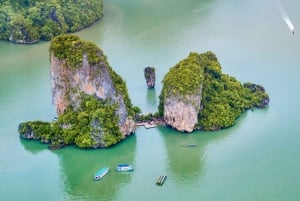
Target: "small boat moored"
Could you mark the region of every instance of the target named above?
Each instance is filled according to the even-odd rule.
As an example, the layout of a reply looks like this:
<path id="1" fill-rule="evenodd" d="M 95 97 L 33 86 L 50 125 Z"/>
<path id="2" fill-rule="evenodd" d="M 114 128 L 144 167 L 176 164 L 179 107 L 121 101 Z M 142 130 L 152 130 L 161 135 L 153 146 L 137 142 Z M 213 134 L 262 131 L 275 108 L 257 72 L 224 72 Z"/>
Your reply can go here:
<path id="1" fill-rule="evenodd" d="M 102 168 L 96 172 L 94 176 L 94 180 L 99 180 L 105 176 L 109 171 L 109 167 L 104 167 Z"/>
<path id="2" fill-rule="evenodd" d="M 128 164 L 118 164 L 116 170 L 120 172 L 134 171 L 132 170 L 134 169 L 132 165 Z"/>

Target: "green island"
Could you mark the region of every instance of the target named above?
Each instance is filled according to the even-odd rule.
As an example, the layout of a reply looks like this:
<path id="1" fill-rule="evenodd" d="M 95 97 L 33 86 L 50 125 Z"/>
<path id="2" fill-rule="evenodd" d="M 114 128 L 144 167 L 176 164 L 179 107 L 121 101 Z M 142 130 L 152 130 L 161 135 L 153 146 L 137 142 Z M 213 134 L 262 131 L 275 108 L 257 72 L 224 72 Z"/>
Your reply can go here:
<path id="1" fill-rule="evenodd" d="M 198 117 L 198 123 L 195 125 L 194 130 L 217 130 L 234 125 L 236 119 L 244 112 L 248 109 L 256 107 L 261 108 L 269 104 L 269 96 L 265 93 L 265 89 L 261 86 L 249 82 L 243 84 L 233 77 L 222 73 L 221 66 L 216 57 L 212 52 L 207 52 L 202 54 L 192 53 L 185 59 L 180 62 L 170 69 L 163 79 L 163 88 L 159 97 L 160 101 L 158 108 L 158 114 L 155 116 L 164 117 L 165 102 L 166 97 L 173 96 L 177 97 L 184 102 L 188 102 L 199 110 Z M 199 88 L 200 84 L 202 89 L 201 105 L 197 105 L 189 100 L 188 96 L 199 92 Z"/>
<path id="2" fill-rule="evenodd" d="M 108 147 L 113 145 L 125 138 L 128 134 L 122 133 L 120 127 L 120 118 L 132 118 L 136 113 L 140 113 L 139 107 L 133 107 L 129 98 L 125 82 L 110 66 L 102 52 L 94 43 L 82 40 L 78 36 L 70 35 L 61 35 L 54 38 L 50 45 L 49 52 L 53 54 L 62 64 L 59 68 L 63 71 L 60 72 L 70 71 L 68 75 L 54 75 L 54 77 L 58 76 L 62 76 L 62 85 L 56 86 L 59 91 L 63 93 L 64 98 L 67 108 L 58 117 L 56 121 L 49 122 L 35 121 L 22 122 L 19 126 L 19 132 L 22 138 L 39 140 L 44 143 L 48 143 L 52 145 L 75 145 L 81 148 L 89 148 Z M 81 69 L 85 55 L 89 63 L 90 67 L 87 71 L 91 74 L 87 82 L 91 83 L 96 82 L 101 78 L 108 85 L 112 82 L 111 90 L 114 90 L 110 97 L 102 99 L 92 94 L 87 94 L 78 87 L 72 88 L 71 83 L 75 81 L 71 79 L 74 72 L 79 72 L 86 73 L 85 69 Z M 126 114 L 117 114 L 121 106 L 117 103 L 121 99 L 124 104 L 123 108 Z M 78 98 L 72 102 L 73 95 Z M 99 87 L 97 82 L 95 87 Z M 119 94 L 122 96 L 115 96 Z"/>
<path id="3" fill-rule="evenodd" d="M 103 0 L 96 1 L 92 0 L 82 0 L 74 2 L 73 0 L 53 0 L 49 1 L 27 0 L 18 1 L 6 0 L 0 0 L 1 7 L 0 8 L 0 40 L 8 40 L 15 43 L 27 43 L 25 44 L 35 43 L 41 40 L 50 40 L 55 36 L 65 33 L 72 33 L 82 29 L 91 25 L 103 16 Z"/>
<path id="4" fill-rule="evenodd" d="M 39 140 L 50 145 L 75 145 L 81 148 L 98 148 L 111 146 L 121 141 L 134 132 L 135 127 L 125 134 L 122 129 L 129 122 L 160 123 L 174 128 L 179 131 L 210 130 L 218 130 L 232 126 L 240 115 L 247 110 L 255 107 L 259 108 L 266 107 L 269 103 L 269 97 L 262 86 L 248 82 L 243 84 L 232 76 L 222 73 L 221 68 L 216 56 L 212 52 L 198 53 L 192 53 L 169 70 L 162 81 L 163 87 L 159 99 L 158 111 L 153 114 L 142 115 L 140 108 L 132 105 L 127 90 L 126 84 L 123 80 L 110 66 L 105 55 L 94 43 L 82 40 L 78 36 L 70 35 L 61 35 L 52 39 L 49 50 L 51 63 L 51 71 L 56 73 L 51 77 L 52 95 L 56 108 L 64 108 L 58 110 L 58 119 L 52 122 L 32 121 L 20 123 L 18 130 L 22 138 Z M 185 124 L 190 125 L 189 129 L 176 127 L 176 119 Z M 180 105 L 171 112 L 170 105 Z M 170 118 L 173 122 L 169 123 Z"/>

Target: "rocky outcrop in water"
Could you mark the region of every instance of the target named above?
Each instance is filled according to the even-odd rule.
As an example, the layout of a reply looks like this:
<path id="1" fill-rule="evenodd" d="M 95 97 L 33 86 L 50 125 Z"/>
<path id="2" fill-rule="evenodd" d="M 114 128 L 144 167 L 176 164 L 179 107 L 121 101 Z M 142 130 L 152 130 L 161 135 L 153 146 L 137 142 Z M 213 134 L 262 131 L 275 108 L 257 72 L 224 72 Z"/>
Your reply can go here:
<path id="1" fill-rule="evenodd" d="M 127 93 L 122 95 L 126 87 L 121 78 L 112 70 L 107 61 L 105 56 L 100 49 L 91 43 L 83 41 L 76 37 L 72 36 L 61 36 L 54 40 L 53 40 L 50 48 L 51 76 L 52 100 L 57 112 L 58 116 L 62 114 L 70 105 L 75 111 L 79 108 L 81 100 L 80 98 L 81 94 L 92 95 L 103 101 L 108 101 L 111 105 L 116 104 L 117 108 L 116 114 L 119 120 L 118 123 L 125 136 L 134 131 L 134 123 L 128 117 L 128 110 L 131 108 L 127 108 L 125 101 L 130 102 Z M 59 49 L 56 49 L 56 45 L 65 46 L 60 48 L 66 52 L 62 55 L 60 55 Z M 77 58 L 79 62 L 76 63 Z M 69 45 L 65 42 L 68 41 Z M 72 55 L 68 55 L 69 52 Z M 122 86 L 124 89 L 120 89 Z"/>
<path id="2" fill-rule="evenodd" d="M 207 52 L 202 54 L 192 53 L 185 59 L 181 61 L 169 70 L 163 80 L 163 88 L 160 97 L 160 101 L 158 114 L 164 118 L 165 123 L 179 131 L 190 132 L 194 130 L 217 130 L 234 125 L 236 119 L 246 110 L 255 107 L 266 107 L 269 103 L 269 97 L 262 86 L 250 83 L 242 84 L 235 78 L 221 72 L 221 67 L 215 55 L 211 52 Z"/>
<path id="3" fill-rule="evenodd" d="M 232 126 L 240 115 L 247 110 L 255 107 L 259 108 L 266 107 L 269 103 L 269 97 L 262 86 L 248 82 L 243 84 L 233 77 L 222 73 L 220 65 L 215 55 L 210 51 L 202 54 L 192 53 L 169 70 L 163 80 L 163 87 L 159 99 L 158 112 L 154 114 L 142 115 L 140 109 L 132 106 L 125 83 L 119 75 L 115 73 L 108 63 L 104 54 L 95 44 L 81 40 L 77 36 L 69 35 L 62 35 L 53 39 L 50 46 L 51 76 L 52 98 L 59 118 L 53 122 L 32 121 L 21 123 L 18 129 L 22 138 L 40 140 L 45 143 L 49 143 L 55 147 L 60 147 L 67 144 L 74 144 L 82 148 L 91 148 L 106 147 L 116 144 L 135 131 L 136 123 L 132 120 L 133 116 L 139 125 L 143 125 L 147 128 L 152 128 L 157 124 L 166 125 L 182 132 L 191 132 L 195 130 L 208 130 L 213 131 Z"/>
<path id="4" fill-rule="evenodd" d="M 57 145 L 74 144 L 82 148 L 90 148 L 107 147 L 115 144 L 122 140 L 135 131 L 135 123 L 132 118 L 135 114 L 134 109 L 129 98 L 125 82 L 122 79 L 109 65 L 104 54 L 95 44 L 79 39 L 79 37 L 71 35 L 61 35 L 53 39 L 50 46 L 50 57 L 51 67 L 50 72 L 52 95 L 52 100 L 58 116 L 57 120 L 50 123 L 46 122 L 34 121 L 24 122 L 19 125 L 19 133 L 23 138 L 40 140 L 45 143 L 49 143 L 55 147 Z"/>
<path id="5" fill-rule="evenodd" d="M 156 75 L 155 74 L 155 68 L 153 67 L 148 67 L 144 69 L 144 74 L 148 88 L 151 89 L 149 88 L 154 88 L 155 86 Z"/>
<path id="6" fill-rule="evenodd" d="M 265 90 L 263 86 L 257 84 L 249 83 L 244 83 L 244 85 L 243 86 L 247 88 L 253 93 L 265 93 Z M 268 106 L 268 105 L 270 101 L 269 96 L 264 96 L 256 106 L 260 108 L 264 108 L 264 107 Z"/>

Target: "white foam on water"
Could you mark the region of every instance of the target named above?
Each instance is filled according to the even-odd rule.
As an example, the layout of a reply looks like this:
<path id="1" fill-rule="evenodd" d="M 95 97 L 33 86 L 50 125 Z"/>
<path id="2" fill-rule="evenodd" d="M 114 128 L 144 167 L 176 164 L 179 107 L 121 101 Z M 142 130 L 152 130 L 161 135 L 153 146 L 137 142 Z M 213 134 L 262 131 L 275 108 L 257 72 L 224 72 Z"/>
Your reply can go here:
<path id="1" fill-rule="evenodd" d="M 287 25 L 291 32 L 294 33 L 294 26 L 291 21 L 286 12 L 281 2 L 281 0 L 276 0 L 280 13 L 284 21 Z"/>

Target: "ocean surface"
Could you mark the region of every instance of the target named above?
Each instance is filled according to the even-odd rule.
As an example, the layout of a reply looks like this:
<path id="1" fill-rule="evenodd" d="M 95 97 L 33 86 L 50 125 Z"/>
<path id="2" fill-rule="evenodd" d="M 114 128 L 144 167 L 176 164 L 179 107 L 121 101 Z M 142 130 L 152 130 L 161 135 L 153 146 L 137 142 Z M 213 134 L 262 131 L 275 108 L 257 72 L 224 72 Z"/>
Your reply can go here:
<path id="1" fill-rule="evenodd" d="M 295 28 L 295 35 L 292 34 L 280 13 L 276 0 L 147 0 L 104 0 L 105 6 L 103 18 L 92 26 L 76 34 L 84 39 L 96 43 L 104 52 L 115 71 L 125 79 L 133 104 L 140 107 L 145 114 L 157 111 L 158 99 L 162 86 L 161 81 L 170 68 L 193 52 L 213 51 L 221 63 L 223 73 L 230 74 L 242 82 L 252 82 L 264 86 L 271 99 L 269 107 L 247 112 L 241 116 L 233 127 L 218 132 L 194 132 L 190 134 L 183 134 L 164 127 L 157 127 L 153 129 L 138 128 L 135 134 L 112 148 L 92 150 L 82 150 L 71 146 L 60 150 L 50 151 L 47 146 L 36 141 L 21 140 L 17 131 L 19 122 L 31 120 L 51 121 L 56 112 L 51 101 L 49 49 L 49 42 L 41 42 L 35 45 L 17 45 L 1 41 L 0 48 L 0 201 L 74 201 L 151 201 L 155 200 L 174 201 L 298 201 L 300 197 L 300 128 L 299 124 L 300 106 L 300 4 L 298 0 L 282 0 L 282 5 Z M 142 70 L 148 66 L 156 67 L 157 80 L 155 89 L 148 91 Z M 117 163 L 131 163 L 136 169 L 132 172 L 123 174 L 115 171 Z M 99 181 L 93 181 L 93 176 L 97 170 L 105 166 L 111 166 L 110 173 Z M 156 178 L 165 173 L 168 177 L 163 186 L 155 186 Z M 196 147 L 183 147 L 187 143 L 195 143 Z"/>

